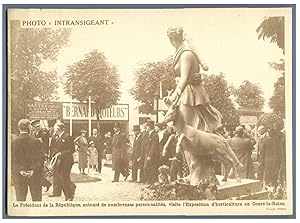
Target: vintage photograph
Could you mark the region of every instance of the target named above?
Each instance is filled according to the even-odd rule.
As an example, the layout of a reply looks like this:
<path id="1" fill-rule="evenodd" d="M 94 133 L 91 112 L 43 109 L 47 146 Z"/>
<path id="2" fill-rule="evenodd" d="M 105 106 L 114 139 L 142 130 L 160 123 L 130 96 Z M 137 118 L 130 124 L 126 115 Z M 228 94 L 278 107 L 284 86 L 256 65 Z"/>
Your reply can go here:
<path id="1" fill-rule="evenodd" d="M 7 216 L 100 216 L 181 215 L 190 216 L 212 215 L 293 215 L 292 130 L 292 7 L 251 7 L 203 8 L 199 7 L 186 8 L 94 9 L 73 8 L 65 9 L 22 8 L 7 8 L 7 86 L 8 92 L 7 167 Z"/>

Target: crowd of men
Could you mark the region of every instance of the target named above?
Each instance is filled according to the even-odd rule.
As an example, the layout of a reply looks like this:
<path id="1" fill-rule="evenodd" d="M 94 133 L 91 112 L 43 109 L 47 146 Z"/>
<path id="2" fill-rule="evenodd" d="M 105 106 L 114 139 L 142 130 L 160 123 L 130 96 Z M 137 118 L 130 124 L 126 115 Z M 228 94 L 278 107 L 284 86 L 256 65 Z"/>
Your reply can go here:
<path id="1" fill-rule="evenodd" d="M 51 184 L 45 177 L 44 165 L 48 157 L 49 156 L 53 162 L 53 193 L 49 196 L 61 196 L 62 191 L 64 193 L 66 201 L 72 201 L 74 197 L 76 186 L 70 179 L 70 174 L 73 163 L 73 155 L 75 149 L 72 137 L 64 130 L 64 123 L 56 123 L 54 126 L 53 133 L 49 144 L 49 137 L 48 132 L 40 130 L 39 123 L 30 122 L 28 119 L 21 119 L 18 123 L 19 134 L 12 142 L 12 182 L 15 188 L 16 197 L 17 201 L 25 201 L 29 187 L 31 195 L 33 201 L 42 201 L 42 186 L 45 186 L 48 190 Z"/>
<path id="2" fill-rule="evenodd" d="M 115 133 L 112 142 L 112 149 L 113 169 L 115 172 L 115 177 L 113 182 L 118 182 L 120 173 L 124 176 L 125 181 L 130 174 L 128 168 L 130 160 L 132 172 L 130 181 L 133 182 L 152 184 L 158 181 L 159 167 L 164 165 L 169 167 L 170 171 L 171 181 L 175 180 L 183 176 L 184 157 L 182 153 L 176 153 L 177 138 L 174 130 L 172 126 L 164 126 L 151 120 L 149 120 L 142 125 L 142 130 L 140 125 L 134 125 L 133 127 L 134 137 L 132 145 L 131 158 L 128 158 L 126 151 L 127 151 L 129 142 L 125 135 L 120 132 L 120 127 L 115 124 L 114 131 Z"/>
<path id="3" fill-rule="evenodd" d="M 33 201 L 42 201 L 42 187 L 45 187 L 47 192 L 53 184 L 53 190 L 49 197 L 60 197 L 63 191 L 66 201 L 72 201 L 74 197 L 76 186 L 71 180 L 70 175 L 74 160 L 74 151 L 78 151 L 79 157 L 78 163 L 81 174 L 85 174 L 85 167 L 95 169 L 100 175 L 102 168 L 102 160 L 105 156 L 104 151 L 112 154 L 112 169 L 115 173 L 111 182 L 118 182 L 121 174 L 125 181 L 131 175 L 131 182 L 151 184 L 159 181 L 159 167 L 165 166 L 169 170 L 170 182 L 189 175 L 183 152 L 176 152 L 177 136 L 172 126 L 164 126 L 149 119 L 142 125 L 133 125 L 134 138 L 131 143 L 117 122 L 113 128 L 113 136 L 106 134 L 104 138 L 95 127 L 92 131 L 90 138 L 85 136 L 86 131 L 81 131 L 81 135 L 75 139 L 66 132 L 63 123 L 57 122 L 53 128 L 53 132 L 42 130 L 39 121 L 31 122 L 25 118 L 18 122 L 19 135 L 12 142 L 12 180 L 15 190 L 17 201 L 25 201 L 29 187 Z M 240 178 L 258 179 L 265 183 L 274 185 L 285 182 L 285 136 L 281 131 L 259 127 L 257 141 L 251 136 L 251 132 L 247 132 L 244 127 L 238 126 L 232 134 L 225 131 L 220 133 L 227 139 L 231 147 L 244 166 L 239 172 Z M 254 150 L 254 146 L 258 146 L 257 151 L 258 171 L 254 170 L 252 154 Z M 216 164 L 216 172 L 222 174 L 221 164 Z M 47 175 L 50 171 L 54 177 L 51 183 Z"/>

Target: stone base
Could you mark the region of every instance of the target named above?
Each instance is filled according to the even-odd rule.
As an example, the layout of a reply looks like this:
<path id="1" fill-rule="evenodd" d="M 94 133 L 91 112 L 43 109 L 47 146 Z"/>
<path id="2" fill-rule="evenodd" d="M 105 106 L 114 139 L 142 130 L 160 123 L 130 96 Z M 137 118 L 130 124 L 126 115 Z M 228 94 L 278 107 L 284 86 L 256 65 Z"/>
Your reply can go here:
<path id="1" fill-rule="evenodd" d="M 239 200 L 265 200 L 269 199 L 268 194 L 269 196 L 269 192 L 265 190 L 262 190 L 262 191 L 254 193 L 247 195 L 243 195 L 239 197 L 234 198 L 234 199 Z"/>
<path id="2" fill-rule="evenodd" d="M 267 195 L 266 194 L 262 192 L 263 187 L 262 183 L 258 180 L 246 179 L 241 179 L 241 183 L 238 183 L 236 179 L 230 179 L 229 178 L 227 182 L 222 182 L 223 176 L 221 176 L 217 175 L 217 178 L 220 184 L 221 185 L 217 185 L 218 191 L 216 198 L 220 200 L 225 199 L 233 199 L 231 198 L 240 199 L 253 199 L 253 195 L 255 197 L 256 193 L 258 197 L 263 196 Z"/>

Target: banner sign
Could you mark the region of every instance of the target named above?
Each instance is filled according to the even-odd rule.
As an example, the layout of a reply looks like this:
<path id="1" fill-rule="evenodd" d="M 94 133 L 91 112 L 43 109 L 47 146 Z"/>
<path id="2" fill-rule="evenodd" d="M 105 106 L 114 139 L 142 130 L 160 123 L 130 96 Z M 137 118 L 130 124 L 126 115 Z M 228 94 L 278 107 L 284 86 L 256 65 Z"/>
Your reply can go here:
<path id="1" fill-rule="evenodd" d="M 47 120 L 60 119 L 61 109 L 61 103 L 59 102 L 53 102 L 35 101 L 26 101 L 25 104 L 25 112 L 26 118 L 31 120 L 34 119 Z"/>
<path id="2" fill-rule="evenodd" d="M 118 104 L 101 110 L 99 116 L 99 120 L 104 121 L 128 121 L 129 119 L 129 105 L 127 104 Z M 71 110 L 70 103 L 62 103 L 62 119 L 65 120 L 69 120 L 70 118 L 71 112 L 72 114 L 72 120 L 88 120 L 89 116 L 88 115 L 88 104 L 86 103 L 72 103 L 72 112 Z M 91 120 L 97 120 L 95 108 L 92 105 L 91 116 Z"/>

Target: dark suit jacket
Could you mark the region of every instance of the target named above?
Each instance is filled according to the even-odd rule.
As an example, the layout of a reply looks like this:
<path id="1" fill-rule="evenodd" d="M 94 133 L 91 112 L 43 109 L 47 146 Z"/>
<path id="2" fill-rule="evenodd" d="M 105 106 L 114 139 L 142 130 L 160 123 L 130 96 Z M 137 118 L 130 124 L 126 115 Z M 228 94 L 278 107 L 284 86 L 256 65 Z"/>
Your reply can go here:
<path id="1" fill-rule="evenodd" d="M 169 138 L 169 137 L 171 134 L 166 131 L 164 131 L 163 136 L 163 137 L 160 142 L 161 148 L 162 149 L 164 145 L 165 145 Z"/>
<path id="2" fill-rule="evenodd" d="M 143 163 L 145 158 L 146 158 L 146 142 L 148 137 L 146 136 L 148 136 L 148 132 L 147 131 L 143 131 L 141 134 L 141 150 L 140 154 L 141 158 L 141 163 Z"/>
<path id="3" fill-rule="evenodd" d="M 41 139 L 41 140 L 43 147 L 45 153 L 48 154 L 49 152 L 49 137 L 50 137 L 47 131 L 41 130 L 39 132 L 35 133 L 35 137 Z"/>
<path id="4" fill-rule="evenodd" d="M 26 171 L 33 170 L 34 172 L 33 178 L 35 176 L 41 176 L 42 170 L 43 165 L 44 155 L 42 148 L 42 145 L 39 139 L 36 138 L 25 133 L 22 133 L 13 140 L 12 145 L 12 172 L 13 178 L 17 177 L 21 177 L 20 172 L 21 171 Z"/>
<path id="5" fill-rule="evenodd" d="M 145 148 L 145 157 L 150 157 L 152 161 L 157 162 L 159 162 L 160 156 L 160 152 L 159 137 L 155 130 L 150 135 L 146 135 Z"/>
<path id="6" fill-rule="evenodd" d="M 119 132 L 117 135 L 117 133 L 113 135 L 112 140 L 112 169 L 115 171 L 121 171 L 125 168 L 123 167 L 127 168 L 128 164 L 127 149 L 128 148 L 127 143 L 129 143 L 129 141 L 124 133 Z"/>
<path id="7" fill-rule="evenodd" d="M 73 163 L 73 153 L 75 152 L 75 148 L 72 137 L 68 134 L 69 133 L 64 132 L 61 137 L 59 137 L 56 141 L 55 138 L 52 138 L 51 143 L 51 148 L 52 156 L 59 152 L 61 153 L 60 159 L 61 161 L 66 160 L 72 160 Z"/>
<path id="8" fill-rule="evenodd" d="M 135 137 L 133 143 L 133 149 L 132 156 L 133 160 L 135 160 L 141 157 L 142 147 L 143 134 L 141 132 L 138 136 L 138 138 Z"/>

